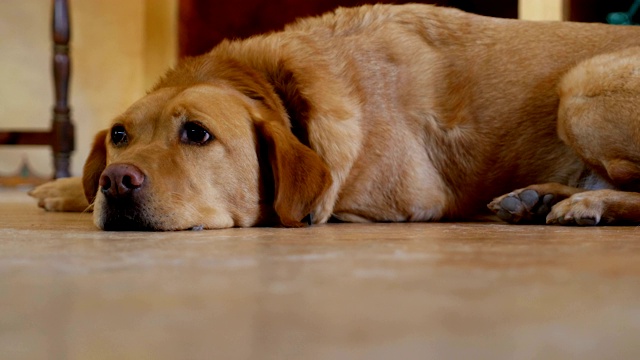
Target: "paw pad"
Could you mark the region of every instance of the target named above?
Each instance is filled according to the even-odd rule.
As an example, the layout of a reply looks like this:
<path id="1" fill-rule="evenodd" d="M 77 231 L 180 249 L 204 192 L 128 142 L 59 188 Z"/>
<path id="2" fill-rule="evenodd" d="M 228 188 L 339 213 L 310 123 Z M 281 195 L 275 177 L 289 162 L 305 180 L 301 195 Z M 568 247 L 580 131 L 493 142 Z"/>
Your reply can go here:
<path id="1" fill-rule="evenodd" d="M 537 191 L 531 189 L 527 189 L 520 192 L 513 192 L 495 200 L 489 206 L 496 214 L 502 220 L 512 223 L 544 223 L 546 216 L 550 211 L 555 199 L 554 194 L 547 194 L 540 196 Z"/>

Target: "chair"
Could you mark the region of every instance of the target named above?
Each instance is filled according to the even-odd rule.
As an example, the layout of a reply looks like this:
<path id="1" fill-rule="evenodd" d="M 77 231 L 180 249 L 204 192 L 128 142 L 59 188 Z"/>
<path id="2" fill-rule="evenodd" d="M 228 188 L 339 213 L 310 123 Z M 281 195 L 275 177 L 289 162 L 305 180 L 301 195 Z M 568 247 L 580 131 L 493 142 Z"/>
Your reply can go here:
<path id="1" fill-rule="evenodd" d="M 70 35 L 69 9 L 67 0 L 52 0 L 53 7 L 52 11 L 53 39 L 53 77 L 55 92 L 55 102 L 51 127 L 50 131 L 22 131 L 0 132 L 0 145 L 42 145 L 51 146 L 53 151 L 54 169 L 54 178 L 70 177 L 70 156 L 74 149 L 74 127 L 71 121 L 68 103 L 68 94 L 70 71 L 69 45 Z"/>

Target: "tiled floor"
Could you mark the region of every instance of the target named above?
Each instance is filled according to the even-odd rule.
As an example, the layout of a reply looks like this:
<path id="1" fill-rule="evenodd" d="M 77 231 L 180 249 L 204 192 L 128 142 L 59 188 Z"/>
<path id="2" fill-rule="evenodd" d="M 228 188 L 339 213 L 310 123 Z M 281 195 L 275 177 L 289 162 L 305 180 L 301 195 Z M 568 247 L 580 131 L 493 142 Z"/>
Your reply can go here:
<path id="1" fill-rule="evenodd" d="M 499 223 L 325 225 L 302 229 L 234 229 L 214 231 L 158 233 L 106 233 L 93 228 L 89 214 L 45 213 L 23 194 L 4 190 L 0 195 L 0 353 L 3 359 L 460 359 L 639 359 L 640 351 L 640 228 L 574 228 L 531 226 L 511 226 Z"/>

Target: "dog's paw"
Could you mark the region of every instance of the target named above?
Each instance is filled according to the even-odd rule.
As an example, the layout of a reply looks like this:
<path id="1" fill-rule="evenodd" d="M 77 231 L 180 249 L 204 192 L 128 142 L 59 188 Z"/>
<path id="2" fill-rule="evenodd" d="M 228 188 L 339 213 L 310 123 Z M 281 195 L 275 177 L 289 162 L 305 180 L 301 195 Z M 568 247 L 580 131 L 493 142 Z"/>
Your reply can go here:
<path id="1" fill-rule="evenodd" d="M 537 191 L 529 188 L 523 188 L 494 199 L 487 207 L 492 211 L 501 219 L 507 222 L 514 223 L 544 223 L 547 215 L 550 212 L 553 205 L 557 201 L 554 194 L 541 194 Z"/>
<path id="2" fill-rule="evenodd" d="M 591 226 L 603 223 L 603 215 L 606 209 L 606 205 L 604 199 L 597 197 L 590 196 L 590 192 L 576 194 L 567 199 L 559 202 L 553 207 L 546 220 L 547 224 L 575 225 L 586 226 Z"/>
<path id="3" fill-rule="evenodd" d="M 59 211 L 80 212 L 88 210 L 89 205 L 84 195 L 81 179 L 76 177 L 71 178 L 63 178 L 48 182 L 37 187 L 30 191 L 28 194 L 38 200 L 38 206 L 48 211 Z"/>

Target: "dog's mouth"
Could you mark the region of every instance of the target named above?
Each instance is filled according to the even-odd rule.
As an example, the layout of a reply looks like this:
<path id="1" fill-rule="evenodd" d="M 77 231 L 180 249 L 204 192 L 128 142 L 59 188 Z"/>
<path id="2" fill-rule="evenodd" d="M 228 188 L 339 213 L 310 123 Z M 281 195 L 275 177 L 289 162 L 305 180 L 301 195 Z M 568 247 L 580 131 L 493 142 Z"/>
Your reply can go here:
<path id="1" fill-rule="evenodd" d="M 106 198 L 103 206 L 101 206 L 100 224 L 98 226 L 105 231 L 179 231 L 186 230 L 199 231 L 205 228 L 203 224 L 198 224 L 182 227 L 177 226 L 173 227 L 167 227 L 167 224 L 172 224 L 170 215 L 162 216 L 149 211 L 147 206 L 141 205 L 131 197 L 123 199 L 118 199 Z"/>
<path id="2" fill-rule="evenodd" d="M 113 199 L 107 198 L 105 205 L 102 209 L 102 217 L 103 221 L 102 226 L 103 230 L 108 231 L 157 231 L 161 230 L 146 216 L 146 212 L 131 198 L 123 199 Z"/>

